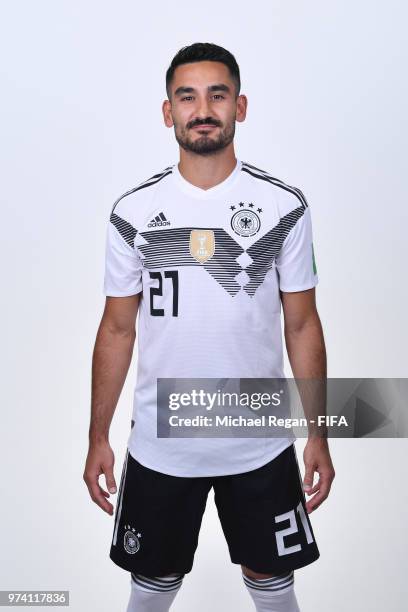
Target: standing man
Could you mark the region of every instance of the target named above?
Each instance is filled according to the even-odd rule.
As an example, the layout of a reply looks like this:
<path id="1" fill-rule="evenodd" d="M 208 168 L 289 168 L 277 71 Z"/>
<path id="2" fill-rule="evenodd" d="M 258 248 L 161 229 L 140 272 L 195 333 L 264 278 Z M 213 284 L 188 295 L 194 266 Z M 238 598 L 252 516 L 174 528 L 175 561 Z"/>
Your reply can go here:
<path id="1" fill-rule="evenodd" d="M 180 153 L 179 162 L 163 169 L 121 196 L 113 206 L 107 231 L 105 282 L 106 303 L 93 354 L 90 442 L 84 477 L 93 501 L 111 515 L 114 508 L 107 498 L 116 491 L 113 454 L 108 437 L 110 424 L 130 365 L 136 335 L 135 322 L 138 310 L 138 369 L 132 423 L 117 501 L 110 556 L 115 563 L 131 573 L 131 593 L 127 612 L 164 612 L 169 610 L 186 573 L 191 571 L 208 492 L 214 487 L 214 498 L 232 562 L 241 565 L 244 581 L 258 611 L 293 612 L 299 610 L 294 590 L 294 570 L 312 563 L 320 556 L 308 515 L 328 497 L 334 474 L 326 437 L 309 437 L 303 454 L 306 470 L 303 486 L 311 498 L 306 502 L 292 436 L 283 438 L 157 438 L 157 378 L 284 378 L 280 314 L 283 307 L 287 351 L 295 378 L 326 378 L 326 357 L 322 330 L 315 302 L 315 286 L 318 281 L 313 252 L 310 208 L 301 190 L 236 157 L 234 150 L 235 123 L 245 121 L 248 98 L 240 93 L 240 72 L 234 56 L 222 47 L 207 43 L 197 43 L 179 50 L 166 73 L 167 98 L 162 105 L 165 125 L 174 130 Z M 97 482 L 100 475 L 105 474 L 107 491 Z M 313 486 L 314 471 L 319 473 L 319 481 Z"/>

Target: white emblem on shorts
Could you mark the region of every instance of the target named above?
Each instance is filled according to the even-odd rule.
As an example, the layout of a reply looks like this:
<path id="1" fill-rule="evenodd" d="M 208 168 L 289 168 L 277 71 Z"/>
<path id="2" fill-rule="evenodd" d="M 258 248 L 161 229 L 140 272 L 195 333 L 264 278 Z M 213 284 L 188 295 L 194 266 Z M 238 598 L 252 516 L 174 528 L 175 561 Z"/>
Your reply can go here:
<path id="1" fill-rule="evenodd" d="M 140 543 L 141 533 L 135 533 L 135 529 L 129 525 L 125 525 L 126 531 L 124 535 L 124 547 L 126 551 L 130 554 L 135 554 L 140 548 Z"/>

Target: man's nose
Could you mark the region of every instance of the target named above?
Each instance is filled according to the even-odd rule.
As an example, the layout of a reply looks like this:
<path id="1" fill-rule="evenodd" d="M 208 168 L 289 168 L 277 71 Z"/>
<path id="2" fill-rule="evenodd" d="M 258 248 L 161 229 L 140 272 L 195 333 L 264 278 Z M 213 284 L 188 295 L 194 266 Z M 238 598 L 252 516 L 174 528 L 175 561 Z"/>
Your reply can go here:
<path id="1" fill-rule="evenodd" d="M 197 116 L 201 119 L 205 119 L 211 115 L 210 107 L 208 99 L 204 97 L 204 98 L 198 100 L 198 103 L 196 109 Z"/>

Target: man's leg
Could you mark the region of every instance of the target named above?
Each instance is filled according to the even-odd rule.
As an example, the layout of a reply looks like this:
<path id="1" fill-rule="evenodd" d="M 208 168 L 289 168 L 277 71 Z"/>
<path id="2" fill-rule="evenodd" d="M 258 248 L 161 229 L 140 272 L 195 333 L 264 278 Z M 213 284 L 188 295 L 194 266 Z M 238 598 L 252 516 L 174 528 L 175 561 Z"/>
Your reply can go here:
<path id="1" fill-rule="evenodd" d="M 131 573 L 131 593 L 130 598 L 126 612 L 168 612 L 181 586 L 185 574 L 173 574 L 165 576 L 152 578 L 137 574 Z"/>
<path id="2" fill-rule="evenodd" d="M 185 574 L 191 571 L 203 514 L 211 484 L 211 478 L 188 478 L 172 476 L 155 471 L 140 464 L 128 451 L 125 458 L 118 498 L 110 553 L 110 557 L 115 564 L 131 573 L 131 594 L 127 612 L 167 612 L 179 589 Z"/>
<path id="3" fill-rule="evenodd" d="M 254 602 L 257 612 L 299 612 L 299 608 L 294 590 L 294 574 L 293 570 L 279 575 L 265 574 L 254 572 L 245 566 L 241 566 L 243 574 L 243 580 Z"/>
<path id="4" fill-rule="evenodd" d="M 298 612 L 299 608 L 294 593 L 294 571 L 311 563 L 318 559 L 320 555 L 306 508 L 306 502 L 293 443 L 271 461 L 257 469 L 239 474 L 221 477 L 215 480 L 215 501 L 232 562 L 241 565 L 245 582 L 259 612 Z"/>

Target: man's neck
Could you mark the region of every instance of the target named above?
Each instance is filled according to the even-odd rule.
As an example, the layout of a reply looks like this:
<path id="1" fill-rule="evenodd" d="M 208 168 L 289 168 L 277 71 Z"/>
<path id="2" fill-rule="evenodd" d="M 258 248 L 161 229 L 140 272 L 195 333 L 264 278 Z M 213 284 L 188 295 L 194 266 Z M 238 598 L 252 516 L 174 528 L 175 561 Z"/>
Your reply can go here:
<path id="1" fill-rule="evenodd" d="M 180 174 L 189 182 L 195 186 L 205 190 L 212 188 L 226 179 L 232 172 L 236 166 L 237 160 L 232 146 L 228 146 L 223 150 L 213 155 L 206 156 L 195 154 L 180 148 L 180 160 L 178 167 Z"/>

